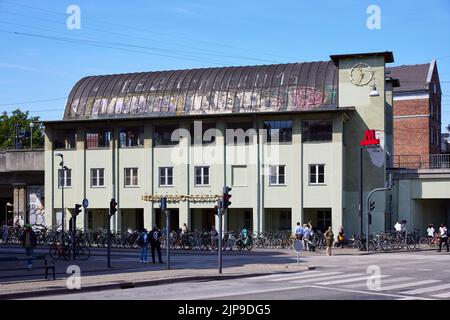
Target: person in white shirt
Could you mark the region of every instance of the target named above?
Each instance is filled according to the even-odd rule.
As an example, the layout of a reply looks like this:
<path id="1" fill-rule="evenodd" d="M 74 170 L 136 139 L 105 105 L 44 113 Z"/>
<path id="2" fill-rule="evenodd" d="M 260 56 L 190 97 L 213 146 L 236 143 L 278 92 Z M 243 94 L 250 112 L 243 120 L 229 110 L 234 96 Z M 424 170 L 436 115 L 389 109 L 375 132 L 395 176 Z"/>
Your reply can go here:
<path id="1" fill-rule="evenodd" d="M 397 221 L 395 225 L 394 226 L 395 231 L 400 232 L 402 229 L 402 225 Z"/>
<path id="2" fill-rule="evenodd" d="M 440 239 L 439 243 L 439 247 L 438 252 L 441 252 L 442 246 L 444 243 L 447 249 L 446 251 L 449 252 L 448 236 L 447 231 L 447 227 L 443 224 L 441 224 L 439 230 Z"/>
<path id="3" fill-rule="evenodd" d="M 433 224 L 429 224 L 431 225 L 428 225 L 427 232 L 428 238 L 431 239 L 434 237 L 435 230 Z"/>
<path id="4" fill-rule="evenodd" d="M 301 222 L 297 222 L 297 227 L 295 231 L 296 240 L 297 239 L 302 240 L 304 234 L 304 230 L 300 223 Z"/>
<path id="5" fill-rule="evenodd" d="M 305 250 L 309 250 L 309 246 L 310 240 L 311 231 L 307 224 L 304 224 L 303 227 L 303 242 Z"/>

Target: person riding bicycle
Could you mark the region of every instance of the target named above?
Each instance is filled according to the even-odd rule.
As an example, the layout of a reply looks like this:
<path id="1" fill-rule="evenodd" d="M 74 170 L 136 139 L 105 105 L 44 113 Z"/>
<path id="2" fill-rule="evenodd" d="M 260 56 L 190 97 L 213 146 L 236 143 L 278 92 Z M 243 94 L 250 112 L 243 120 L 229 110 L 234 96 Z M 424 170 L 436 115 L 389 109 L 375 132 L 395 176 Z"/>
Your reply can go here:
<path id="1" fill-rule="evenodd" d="M 248 241 L 248 232 L 246 228 L 244 227 L 241 232 L 239 237 L 240 237 L 244 245 L 246 245 Z"/>

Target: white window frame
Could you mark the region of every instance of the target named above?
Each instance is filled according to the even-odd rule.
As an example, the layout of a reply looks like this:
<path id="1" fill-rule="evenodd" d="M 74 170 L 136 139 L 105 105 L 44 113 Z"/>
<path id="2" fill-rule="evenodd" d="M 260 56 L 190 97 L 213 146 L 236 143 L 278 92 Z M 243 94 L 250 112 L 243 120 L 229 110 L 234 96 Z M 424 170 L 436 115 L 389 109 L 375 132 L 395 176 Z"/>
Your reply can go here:
<path id="1" fill-rule="evenodd" d="M 158 183 L 160 187 L 170 187 L 174 185 L 173 181 L 173 167 L 159 167 L 159 178 Z M 169 176 L 171 176 L 172 178 L 172 182 L 173 183 L 169 184 Z M 161 175 L 161 170 L 164 170 L 164 176 Z M 161 181 L 161 177 L 162 178 L 164 179 L 164 183 L 162 185 Z M 169 169 L 172 171 L 170 175 L 169 174 Z"/>
<path id="2" fill-rule="evenodd" d="M 325 169 L 326 165 L 324 164 L 310 164 L 308 168 L 308 184 L 311 185 L 324 185 L 326 184 L 325 173 Z M 322 166 L 323 166 L 323 182 L 319 182 L 319 167 Z M 311 168 L 314 167 L 315 167 L 315 171 L 313 174 L 315 178 L 315 182 L 311 182 Z"/>
<path id="3" fill-rule="evenodd" d="M 209 186 L 210 184 L 210 167 L 208 166 L 195 166 L 194 169 L 194 179 L 195 186 Z M 201 171 L 200 175 L 201 179 L 201 183 L 199 185 L 197 182 L 197 169 L 200 169 Z M 208 174 L 206 176 L 205 173 L 205 168 L 209 169 L 208 170 Z M 205 178 L 207 178 L 207 181 L 205 181 Z"/>
<path id="4" fill-rule="evenodd" d="M 64 172 L 64 178 L 63 180 L 64 188 L 69 188 L 72 186 L 71 181 L 71 170 L 73 169 L 65 169 L 67 170 L 62 169 L 58 169 L 58 188 L 62 188 L 62 185 L 60 184 L 61 180 L 61 172 Z M 69 180 L 70 184 L 67 183 Z"/>
<path id="5" fill-rule="evenodd" d="M 269 185 L 272 186 L 285 186 L 286 184 L 286 165 L 270 165 L 269 168 Z M 283 167 L 283 171 L 284 171 L 282 175 L 284 177 L 284 181 L 282 182 L 280 182 L 280 167 Z M 276 181 L 274 182 L 272 182 L 272 177 L 275 177 Z M 275 172 L 273 172 L 273 169 L 275 169 Z"/>
<path id="6" fill-rule="evenodd" d="M 139 185 L 138 172 L 138 168 L 136 167 L 131 167 L 127 168 L 124 168 L 124 187 L 138 187 Z M 127 184 L 127 170 L 129 170 L 130 174 L 130 184 Z M 136 184 L 133 184 L 133 180 L 134 176 L 136 179 Z"/>
<path id="7" fill-rule="evenodd" d="M 105 184 L 104 179 L 104 168 L 91 168 L 91 180 L 90 178 L 91 184 L 91 188 L 99 188 L 104 187 Z M 103 184 L 100 184 L 100 178 L 102 178 L 103 182 Z M 101 175 L 100 176 L 100 171 L 103 174 Z M 95 172 L 95 177 L 94 175 Z M 95 184 L 93 183 L 96 182 Z"/>

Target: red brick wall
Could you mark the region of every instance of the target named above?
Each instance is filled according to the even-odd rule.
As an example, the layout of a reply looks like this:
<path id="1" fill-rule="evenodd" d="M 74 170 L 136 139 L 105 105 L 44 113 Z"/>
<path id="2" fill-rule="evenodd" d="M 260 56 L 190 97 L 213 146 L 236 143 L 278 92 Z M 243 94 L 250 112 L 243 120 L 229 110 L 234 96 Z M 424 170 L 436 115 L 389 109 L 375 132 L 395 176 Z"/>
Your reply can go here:
<path id="1" fill-rule="evenodd" d="M 418 117 L 416 118 L 406 118 L 394 119 L 394 155 L 414 155 L 429 154 L 430 150 L 430 139 L 429 135 L 430 129 L 430 122 L 429 118 L 423 117 Z"/>
<path id="2" fill-rule="evenodd" d="M 416 99 L 412 100 L 398 100 L 394 101 L 394 107 L 393 109 L 394 113 L 394 117 L 396 116 L 413 115 L 425 114 L 429 114 L 429 99 Z"/>

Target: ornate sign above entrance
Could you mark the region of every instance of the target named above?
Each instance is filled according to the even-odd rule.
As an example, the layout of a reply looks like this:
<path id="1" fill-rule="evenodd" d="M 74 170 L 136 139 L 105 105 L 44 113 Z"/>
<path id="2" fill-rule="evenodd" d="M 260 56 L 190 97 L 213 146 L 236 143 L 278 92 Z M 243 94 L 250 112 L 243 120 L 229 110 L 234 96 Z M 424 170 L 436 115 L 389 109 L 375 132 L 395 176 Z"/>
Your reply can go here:
<path id="1" fill-rule="evenodd" d="M 186 201 L 197 202 L 212 202 L 217 201 L 222 199 L 222 195 L 214 195 L 208 194 L 210 195 L 146 195 L 142 196 L 142 201 L 158 202 L 162 196 L 166 197 L 168 202 L 182 202 Z"/>

